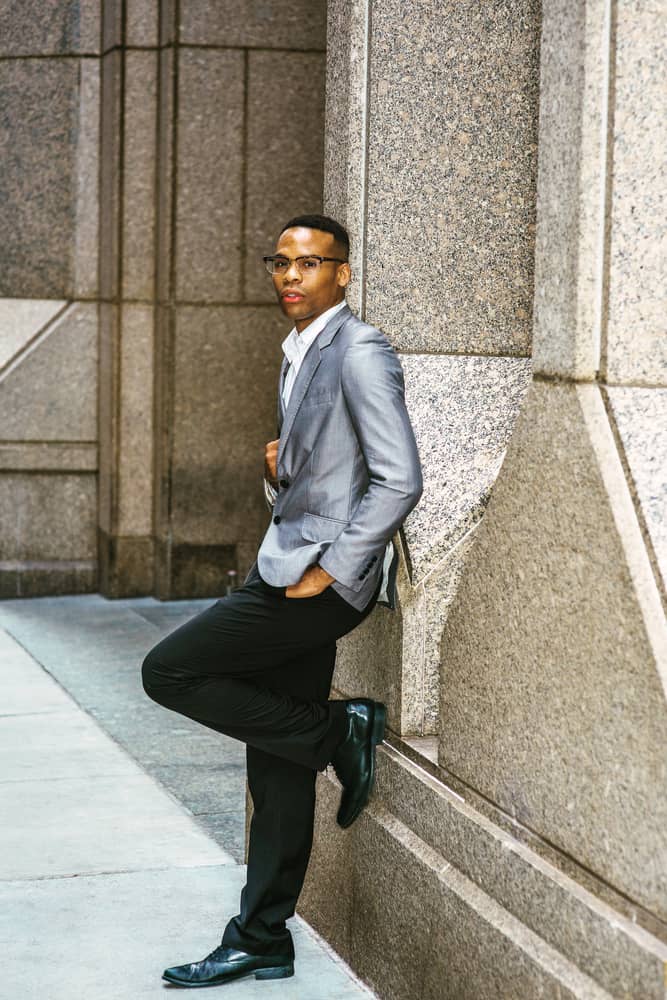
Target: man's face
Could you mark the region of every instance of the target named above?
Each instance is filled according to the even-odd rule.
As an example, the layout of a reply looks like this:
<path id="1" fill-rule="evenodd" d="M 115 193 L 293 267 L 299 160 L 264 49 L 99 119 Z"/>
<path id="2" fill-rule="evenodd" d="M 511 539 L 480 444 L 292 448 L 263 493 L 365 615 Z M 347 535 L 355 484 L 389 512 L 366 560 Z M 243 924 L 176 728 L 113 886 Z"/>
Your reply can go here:
<path id="1" fill-rule="evenodd" d="M 350 269 L 348 263 L 342 264 L 326 260 L 311 272 L 301 273 L 294 262 L 283 273 L 271 276 L 283 313 L 291 319 L 299 332 L 320 315 L 343 299 L 345 289 L 350 279 Z M 295 227 L 286 230 L 281 234 L 276 245 L 275 253 L 293 260 L 298 257 L 313 255 L 327 257 L 344 258 L 344 252 L 331 233 L 303 227 Z"/>

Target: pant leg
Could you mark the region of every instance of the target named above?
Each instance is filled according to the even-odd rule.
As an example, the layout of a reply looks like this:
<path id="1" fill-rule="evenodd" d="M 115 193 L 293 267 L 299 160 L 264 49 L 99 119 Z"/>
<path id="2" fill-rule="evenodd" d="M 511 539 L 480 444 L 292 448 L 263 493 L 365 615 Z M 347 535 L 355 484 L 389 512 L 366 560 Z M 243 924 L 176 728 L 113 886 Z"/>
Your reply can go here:
<path id="1" fill-rule="evenodd" d="M 253 808 L 249 837 L 247 880 L 241 894 L 240 912 L 228 922 L 222 937 L 222 944 L 252 953 L 294 955 L 293 939 L 285 923 L 294 913 L 305 877 L 312 848 L 315 801 L 316 771 L 247 745 L 247 773 Z M 328 697 L 335 664 L 336 645 L 332 642 L 294 660 L 280 672 L 281 690 L 300 693 L 324 704 Z"/>
<path id="2" fill-rule="evenodd" d="M 144 689 L 153 700 L 222 733 L 307 767 L 323 771 L 346 730 L 343 703 L 334 701 L 316 702 L 298 691 L 296 695 L 283 690 L 279 685 L 267 686 L 267 677 L 277 676 L 292 659 L 330 642 L 354 628 L 366 613 L 355 610 L 330 588 L 313 598 L 291 599 L 258 579 L 218 601 L 159 642 L 145 657 L 142 669 Z"/>

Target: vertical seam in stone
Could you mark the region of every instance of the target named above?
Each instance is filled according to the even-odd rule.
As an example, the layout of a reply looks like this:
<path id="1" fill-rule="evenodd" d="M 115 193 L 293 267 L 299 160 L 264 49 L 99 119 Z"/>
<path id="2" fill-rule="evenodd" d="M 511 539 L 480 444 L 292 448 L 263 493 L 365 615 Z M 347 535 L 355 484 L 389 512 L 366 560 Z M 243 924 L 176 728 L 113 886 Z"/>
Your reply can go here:
<path id="1" fill-rule="evenodd" d="M 609 312 L 609 293 L 612 226 L 614 128 L 615 114 L 616 70 L 617 0 L 605 0 L 605 28 L 606 54 L 604 87 L 606 100 L 603 105 L 601 164 L 602 221 L 600 239 L 600 284 L 598 354 L 598 370 L 600 377 L 606 378 L 607 370 L 607 343 Z"/>
<path id="2" fill-rule="evenodd" d="M 361 318 L 365 320 L 366 308 L 366 269 L 368 188 L 368 147 L 369 143 L 370 69 L 371 23 L 371 0 L 364 0 L 365 4 L 364 46 L 363 69 L 362 68 L 364 97 L 362 103 L 362 131 L 361 154 L 362 158 L 361 173 L 361 223 L 359 257 L 360 311 Z"/>

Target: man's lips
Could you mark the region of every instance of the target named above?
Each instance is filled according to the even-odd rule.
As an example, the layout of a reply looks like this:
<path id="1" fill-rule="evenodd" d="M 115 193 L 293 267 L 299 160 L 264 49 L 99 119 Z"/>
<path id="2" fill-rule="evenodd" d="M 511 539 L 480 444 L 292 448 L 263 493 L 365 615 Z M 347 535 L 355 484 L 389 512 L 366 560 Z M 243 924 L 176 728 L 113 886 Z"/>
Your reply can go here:
<path id="1" fill-rule="evenodd" d="M 297 302 L 303 299 L 304 295 L 298 291 L 292 290 L 286 290 L 281 293 L 281 297 L 282 301 L 289 302 Z"/>

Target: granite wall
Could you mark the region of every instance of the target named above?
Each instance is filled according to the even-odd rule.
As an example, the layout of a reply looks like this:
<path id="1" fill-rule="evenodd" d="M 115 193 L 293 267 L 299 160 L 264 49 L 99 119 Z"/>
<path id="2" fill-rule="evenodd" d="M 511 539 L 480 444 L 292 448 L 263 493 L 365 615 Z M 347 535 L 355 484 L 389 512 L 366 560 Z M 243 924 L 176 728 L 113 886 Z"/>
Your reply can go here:
<path id="1" fill-rule="evenodd" d="M 162 597 L 218 595 L 248 570 L 267 521 L 261 484 L 264 443 L 275 435 L 275 380 L 285 328 L 260 259 L 289 215 L 321 209 L 326 21 L 325 0 L 291 0 L 276 9 L 256 1 L 176 3 L 151 0 L 70 0 L 62 4 L 0 2 L 0 204 L 0 596 L 99 590 L 110 597 L 153 593 Z"/>
<path id="2" fill-rule="evenodd" d="M 354 305 L 386 331 L 403 357 L 408 401 L 425 470 L 425 496 L 403 526 L 398 612 L 379 608 L 341 644 L 334 682 L 343 697 L 361 693 L 387 701 L 390 728 L 377 760 L 376 790 L 369 807 L 347 832 L 334 824 L 341 789 L 331 771 L 319 777 L 315 844 L 300 910 L 382 997 L 484 998 L 587 997 L 664 1000 L 667 959 L 667 637 L 664 617 L 667 371 L 664 328 L 664 62 L 659 5 L 593 0 L 474 4 L 329 0 L 325 206 L 348 222 L 355 241 Z"/>
<path id="3" fill-rule="evenodd" d="M 29 0 L 20 4 L 0 3 L 0 337 L 0 597 L 94 589 L 96 582 L 98 332 L 98 140 L 100 85 L 100 13 L 95 3 L 44 4 Z"/>

